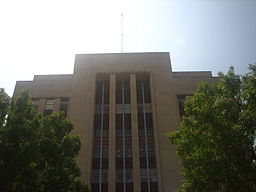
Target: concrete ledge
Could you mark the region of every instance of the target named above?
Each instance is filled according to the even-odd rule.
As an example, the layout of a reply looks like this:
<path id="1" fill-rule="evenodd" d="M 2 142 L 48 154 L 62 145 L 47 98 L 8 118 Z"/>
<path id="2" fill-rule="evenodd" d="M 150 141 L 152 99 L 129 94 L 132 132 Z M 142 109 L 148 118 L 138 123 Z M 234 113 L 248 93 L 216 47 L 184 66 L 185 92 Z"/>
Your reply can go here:
<path id="1" fill-rule="evenodd" d="M 201 77 L 206 78 L 212 77 L 212 75 L 211 71 L 194 71 L 190 72 L 173 72 L 172 75 L 173 73 L 173 78 L 203 78 Z"/>

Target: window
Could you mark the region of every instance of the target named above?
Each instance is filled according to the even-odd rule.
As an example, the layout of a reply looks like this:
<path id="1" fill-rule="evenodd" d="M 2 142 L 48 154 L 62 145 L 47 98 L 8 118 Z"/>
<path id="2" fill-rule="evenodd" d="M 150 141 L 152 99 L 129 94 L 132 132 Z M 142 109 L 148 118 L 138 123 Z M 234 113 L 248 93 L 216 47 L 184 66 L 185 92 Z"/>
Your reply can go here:
<path id="1" fill-rule="evenodd" d="M 180 118 L 182 118 L 184 116 L 185 112 L 184 104 L 185 100 L 187 97 L 191 97 L 193 95 L 189 94 L 186 94 L 182 95 L 178 95 L 177 97 L 179 109 Z"/>
<path id="2" fill-rule="evenodd" d="M 133 168 L 132 155 L 132 148 L 131 125 L 131 116 L 130 93 L 130 84 L 129 80 L 118 80 L 116 83 L 116 191 L 121 192 L 133 192 L 132 166 Z"/>
<path id="3" fill-rule="evenodd" d="M 102 185 L 101 192 L 108 192 L 108 183 L 102 183 Z"/>
<path id="4" fill-rule="evenodd" d="M 148 183 L 146 182 L 141 182 L 141 192 L 148 192 Z"/>
<path id="5" fill-rule="evenodd" d="M 64 113 L 64 117 L 68 118 L 67 117 L 68 112 L 69 98 L 61 98 L 60 102 L 60 106 L 59 111 L 62 111 Z"/>
<path id="6" fill-rule="evenodd" d="M 136 90 L 137 94 L 137 103 L 139 104 L 143 103 L 142 98 L 142 94 L 143 96 L 142 91 L 142 81 L 138 81 L 136 82 L 136 86 L 137 92 Z"/>
<path id="7" fill-rule="evenodd" d="M 140 163 L 141 188 L 141 192 L 146 192 L 150 191 L 153 192 L 157 192 L 157 184 L 156 163 L 154 145 L 153 121 L 152 115 L 151 102 L 151 98 L 150 85 L 149 80 L 137 80 L 137 95 L 138 123 L 139 141 Z"/>
<path id="8" fill-rule="evenodd" d="M 137 107 L 138 113 L 143 113 L 145 110 L 145 113 L 152 113 L 151 104 L 149 103 L 145 103 L 144 105 L 142 104 L 138 104 Z"/>
<path id="9" fill-rule="evenodd" d="M 92 192 L 108 192 L 108 162 L 109 140 L 109 81 L 98 81 L 96 84 L 96 97 L 95 104 L 94 127 L 94 138 L 92 166 L 92 189 L 91 187 Z"/>
<path id="10" fill-rule="evenodd" d="M 129 192 L 133 192 L 133 183 L 131 181 L 130 183 L 126 183 L 126 191 Z"/>
<path id="11" fill-rule="evenodd" d="M 122 192 L 126 191 L 127 192 L 133 192 L 133 186 L 132 171 L 131 169 L 127 169 L 126 168 L 125 173 L 123 169 L 118 169 L 116 172 L 116 191 L 118 192 Z M 124 175 L 125 177 L 125 183 L 123 182 L 124 180 Z"/>
<path id="12" fill-rule="evenodd" d="M 44 115 L 48 115 L 52 113 L 53 111 L 54 99 L 46 99 L 46 103 L 44 113 Z"/>
<path id="13" fill-rule="evenodd" d="M 121 183 L 116 183 L 116 192 L 123 192 L 124 190 L 124 186 L 123 185 L 125 184 Z"/>
<path id="14" fill-rule="evenodd" d="M 130 158 L 126 158 L 125 160 L 126 162 L 125 163 L 126 169 L 132 169 L 133 167 L 133 162 L 131 156 Z"/>
<path id="15" fill-rule="evenodd" d="M 144 103 L 151 103 L 151 96 L 150 89 L 150 85 L 148 80 L 144 80 L 143 83 L 144 88 L 143 86 L 144 90 Z"/>
<path id="16" fill-rule="evenodd" d="M 150 190 L 153 192 L 157 192 L 158 190 L 158 186 L 157 182 L 150 182 Z"/>
<path id="17" fill-rule="evenodd" d="M 124 89 L 123 87 L 124 91 L 123 89 L 124 99 L 124 104 L 130 104 L 130 84 L 128 80 L 124 80 L 126 81 L 123 81 L 123 85 Z"/>
<path id="18" fill-rule="evenodd" d="M 131 105 L 129 104 L 123 104 L 125 105 L 121 104 L 116 104 L 116 113 L 119 114 L 126 113 L 124 114 L 131 113 Z"/>
<path id="19" fill-rule="evenodd" d="M 129 80 L 121 80 L 116 82 L 116 104 L 130 104 L 130 85 Z"/>

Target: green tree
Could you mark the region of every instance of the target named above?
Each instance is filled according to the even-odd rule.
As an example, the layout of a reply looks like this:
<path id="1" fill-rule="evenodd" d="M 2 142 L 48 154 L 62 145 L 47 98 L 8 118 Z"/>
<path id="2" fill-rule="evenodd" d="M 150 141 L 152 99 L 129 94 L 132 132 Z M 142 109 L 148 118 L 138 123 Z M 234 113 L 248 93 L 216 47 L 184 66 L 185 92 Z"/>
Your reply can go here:
<path id="1" fill-rule="evenodd" d="M 0 88 L 0 125 L 1 127 L 4 123 L 5 122 L 8 109 L 10 101 L 10 97 L 4 92 L 4 89 Z"/>
<path id="2" fill-rule="evenodd" d="M 179 130 L 172 132 L 168 134 L 171 143 L 177 145 L 177 153 L 182 161 L 182 171 L 184 178 L 182 185 L 179 191 L 234 191 L 256 191 L 256 160 L 255 151 L 256 125 L 256 65 L 249 65 L 250 72 L 243 77 L 236 75 L 232 66 L 227 75 L 219 72 L 219 80 L 214 83 L 204 83 L 200 85 L 192 98 L 185 101 L 185 115 L 182 119 Z"/>
<path id="3" fill-rule="evenodd" d="M 69 135 L 74 126 L 70 121 L 64 118 L 63 114 L 56 113 L 45 117 L 35 111 L 27 91 L 23 92 L 9 103 L 8 97 L 1 88 L 0 97 L 0 106 L 6 106 L 0 109 L 1 116 L 0 133 L 0 187 L 1 191 L 50 191 L 58 191 L 62 192 L 75 191 L 84 192 L 88 191 L 87 186 L 78 178 L 81 174 L 75 159 L 79 152 L 81 144 L 79 137 L 74 135 Z"/>

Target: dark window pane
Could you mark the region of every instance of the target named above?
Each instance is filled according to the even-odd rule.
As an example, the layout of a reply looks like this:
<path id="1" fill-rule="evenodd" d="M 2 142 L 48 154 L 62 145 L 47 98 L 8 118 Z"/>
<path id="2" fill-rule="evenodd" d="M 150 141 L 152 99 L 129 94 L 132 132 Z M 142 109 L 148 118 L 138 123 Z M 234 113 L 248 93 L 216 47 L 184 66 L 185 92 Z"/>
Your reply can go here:
<path id="1" fill-rule="evenodd" d="M 125 146 L 127 147 L 131 147 L 132 143 L 132 137 L 130 136 L 126 136 L 125 139 Z"/>
<path id="2" fill-rule="evenodd" d="M 144 115 L 140 113 L 138 113 L 138 129 L 143 129 L 144 131 Z"/>
<path id="3" fill-rule="evenodd" d="M 140 168 L 147 168 L 147 164 L 146 157 L 140 157 Z"/>
<path id="4" fill-rule="evenodd" d="M 94 183 L 92 184 L 91 185 L 91 191 L 94 192 L 99 192 L 99 184 L 98 183 Z"/>
<path id="5" fill-rule="evenodd" d="M 150 191 L 153 192 L 158 192 L 158 186 L 157 182 L 150 182 Z"/>
<path id="6" fill-rule="evenodd" d="M 146 149 L 145 144 L 144 137 L 140 137 L 139 140 L 139 147 L 140 157 L 146 157 Z"/>
<path id="7" fill-rule="evenodd" d="M 154 140 L 153 136 L 147 136 L 147 142 L 148 140 L 147 144 L 148 142 L 148 147 L 154 148 Z"/>
<path id="8" fill-rule="evenodd" d="M 147 103 L 151 103 L 151 96 L 150 89 L 150 85 L 148 80 L 145 80 L 143 81 L 144 85 L 144 102 Z"/>
<path id="9" fill-rule="evenodd" d="M 122 104 L 122 82 L 121 81 L 117 81 L 116 86 L 116 104 Z"/>
<path id="10" fill-rule="evenodd" d="M 183 100 L 184 101 L 186 97 L 186 96 L 190 96 L 188 95 L 179 95 L 177 96 L 178 100 L 182 100 L 181 101 Z"/>
<path id="11" fill-rule="evenodd" d="M 93 151 L 94 149 L 93 153 L 93 157 L 96 158 L 100 158 L 100 139 L 96 139 L 98 140 L 94 139 L 94 147 Z"/>
<path id="12" fill-rule="evenodd" d="M 125 151 L 125 157 L 128 158 L 132 157 L 132 148 L 131 143 L 128 147 L 126 144 Z"/>
<path id="13" fill-rule="evenodd" d="M 152 129 L 153 127 L 152 114 L 153 113 L 146 113 L 146 119 L 147 129 Z"/>
<path id="14" fill-rule="evenodd" d="M 126 129 L 130 130 L 131 128 L 131 114 L 125 114 L 124 116 L 125 120 L 124 118 L 125 124 L 125 129 Z"/>
<path id="15" fill-rule="evenodd" d="M 130 104 L 130 84 L 128 80 L 127 80 L 125 81 L 124 82 L 124 103 L 126 104 Z"/>
<path id="16" fill-rule="evenodd" d="M 125 131 L 125 135 L 126 137 L 131 136 L 131 128 L 126 128 Z"/>
<path id="17" fill-rule="evenodd" d="M 103 158 L 102 161 L 102 169 L 108 169 L 108 158 Z"/>
<path id="18" fill-rule="evenodd" d="M 132 173 L 133 175 L 132 169 L 127 169 L 125 170 L 126 180 L 126 185 L 128 183 L 132 183 L 133 182 L 133 178 Z"/>
<path id="19" fill-rule="evenodd" d="M 142 96 L 142 81 L 138 80 L 136 83 L 137 98 L 137 103 L 139 104 L 143 103 Z"/>
<path id="20" fill-rule="evenodd" d="M 116 156 L 120 158 L 123 157 L 123 149 L 122 145 L 118 145 L 120 146 L 117 146 L 116 151 Z"/>
<path id="21" fill-rule="evenodd" d="M 185 113 L 184 106 L 184 102 L 182 101 L 178 101 L 179 109 L 180 117 L 182 117 Z"/>
<path id="22" fill-rule="evenodd" d="M 126 183 L 126 192 L 133 192 L 134 191 L 133 188 L 133 183 Z"/>
<path id="23" fill-rule="evenodd" d="M 100 167 L 100 159 L 98 158 L 93 158 L 93 169 L 99 169 Z"/>
<path id="24" fill-rule="evenodd" d="M 149 157 L 149 168 L 156 168 L 156 164 L 155 157 L 151 157 L 150 159 Z"/>
<path id="25" fill-rule="evenodd" d="M 155 155 L 154 148 L 149 147 L 148 150 L 148 157 L 151 158 L 155 157 Z"/>
<path id="26" fill-rule="evenodd" d="M 96 103 L 97 105 L 102 104 L 102 82 L 97 82 L 96 85 Z"/>
<path id="27" fill-rule="evenodd" d="M 142 86 L 142 80 L 137 80 L 136 82 L 136 86 L 137 88 L 141 88 Z"/>
<path id="28" fill-rule="evenodd" d="M 142 182 L 141 185 L 141 192 L 148 192 L 148 183 L 146 182 Z"/>
<path id="29" fill-rule="evenodd" d="M 104 81 L 104 104 L 109 104 L 109 82 L 108 81 Z"/>
<path id="30" fill-rule="evenodd" d="M 123 167 L 123 158 L 116 158 L 116 169 L 122 169 Z"/>
<path id="31" fill-rule="evenodd" d="M 107 81 L 103 81 L 101 82 L 97 82 L 96 85 L 96 103 L 97 105 L 102 104 L 103 88 L 104 90 L 104 98 L 103 103 L 105 104 L 109 104 L 109 82 Z"/>
<path id="32" fill-rule="evenodd" d="M 119 139 L 120 141 L 120 146 L 122 143 L 122 129 L 123 125 L 122 118 L 123 120 L 122 115 L 123 114 L 116 114 L 116 136 L 120 136 L 117 138 L 117 146 L 118 144 Z"/>
<path id="33" fill-rule="evenodd" d="M 108 183 L 102 183 L 102 187 L 101 192 L 108 192 Z"/>
<path id="34" fill-rule="evenodd" d="M 126 169 L 132 169 L 133 167 L 133 163 L 132 158 L 126 158 L 125 161 L 125 165 Z"/>
<path id="35" fill-rule="evenodd" d="M 123 169 L 116 169 L 116 182 L 119 183 L 123 183 L 123 178 L 124 180 L 123 175 L 124 177 Z"/>
<path id="36" fill-rule="evenodd" d="M 103 119 L 103 129 L 108 130 L 109 128 L 109 114 L 104 114 Z"/>
<path id="37" fill-rule="evenodd" d="M 103 146 L 103 150 L 102 155 L 103 158 L 108 158 L 108 146 Z"/>
<path id="38" fill-rule="evenodd" d="M 121 147 L 123 144 L 123 137 L 121 136 L 117 136 L 116 139 L 116 145 L 117 147 Z"/>
<path id="39" fill-rule="evenodd" d="M 123 114 L 116 114 L 116 129 L 118 130 L 122 130 L 122 125 L 123 127 L 122 118 L 123 120 L 122 115 Z"/>
<path id="40" fill-rule="evenodd" d="M 116 183 L 116 192 L 123 192 L 123 183 Z M 128 192 L 128 191 L 127 190 L 127 192 Z"/>
<path id="41" fill-rule="evenodd" d="M 106 184 L 108 181 L 108 169 L 102 169 L 102 176 L 101 174 L 102 178 L 102 183 Z"/>

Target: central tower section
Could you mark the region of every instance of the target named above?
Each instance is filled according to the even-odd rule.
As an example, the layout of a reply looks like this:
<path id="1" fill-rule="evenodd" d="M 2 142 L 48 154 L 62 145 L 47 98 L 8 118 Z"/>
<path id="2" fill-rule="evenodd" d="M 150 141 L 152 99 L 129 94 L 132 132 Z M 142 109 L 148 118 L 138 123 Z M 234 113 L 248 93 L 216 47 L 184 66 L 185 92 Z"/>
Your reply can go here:
<path id="1" fill-rule="evenodd" d="M 116 73 L 114 74 L 96 74 L 96 86 L 95 102 L 94 129 L 92 157 L 91 184 L 93 192 L 101 192 L 112 191 L 125 192 L 140 191 L 157 192 L 158 190 L 155 152 L 154 141 L 153 121 L 151 101 L 150 77 L 149 73 L 139 73 L 135 74 L 125 73 Z"/>

